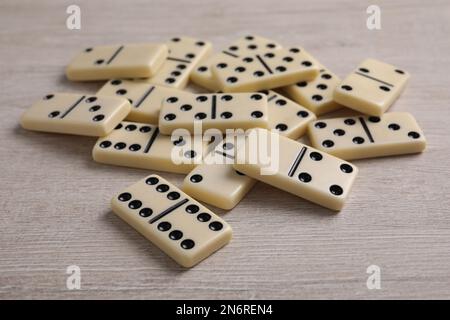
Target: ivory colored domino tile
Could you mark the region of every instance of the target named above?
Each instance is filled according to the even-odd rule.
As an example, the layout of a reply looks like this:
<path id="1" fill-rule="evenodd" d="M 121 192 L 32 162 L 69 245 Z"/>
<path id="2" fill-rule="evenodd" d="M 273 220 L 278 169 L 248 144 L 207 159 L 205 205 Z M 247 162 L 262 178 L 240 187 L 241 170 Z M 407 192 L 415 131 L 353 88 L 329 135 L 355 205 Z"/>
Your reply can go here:
<path id="1" fill-rule="evenodd" d="M 82 81 L 105 80 L 117 78 L 142 78 L 152 77 L 162 66 L 168 54 L 168 49 L 166 45 L 162 44 L 129 44 L 125 45 L 101 46 L 86 48 L 75 57 L 66 68 L 66 75 L 69 80 L 78 81 Z"/>
<path id="2" fill-rule="evenodd" d="M 265 90 L 289 85 L 301 81 L 312 80 L 319 74 L 319 67 L 313 63 L 312 58 L 303 48 L 297 47 L 293 47 L 289 49 L 269 49 L 263 52 L 238 58 L 230 57 L 223 57 L 223 59 L 211 67 L 212 72 L 219 82 L 221 91 L 226 92 L 240 92 Z"/>
<path id="3" fill-rule="evenodd" d="M 220 91 L 220 85 L 214 76 L 211 71 L 211 66 L 217 64 L 225 57 L 239 58 L 245 55 L 251 55 L 260 52 L 264 52 L 267 50 L 276 50 L 281 48 L 281 45 L 270 39 L 255 35 L 249 35 L 240 38 L 231 44 L 225 49 L 218 53 L 202 61 L 191 73 L 191 81 L 200 86 L 212 91 Z"/>
<path id="4" fill-rule="evenodd" d="M 246 139 L 244 148 L 238 150 L 237 159 L 233 167 L 237 170 L 251 177 L 325 207 L 337 211 L 341 210 L 357 175 L 358 170 L 354 165 L 333 156 L 267 130 L 258 128 L 250 131 Z M 256 153 L 264 154 L 264 149 L 268 151 L 265 157 L 255 157 Z M 255 149 L 258 145 L 260 149 Z"/>
<path id="5" fill-rule="evenodd" d="M 347 117 L 321 120 L 311 123 L 308 128 L 309 137 L 313 147 L 346 160 L 405 154 L 422 152 L 426 146 L 426 139 L 421 129 L 412 115 L 405 112 L 393 112 L 384 114 L 380 117 L 372 116 L 367 116 Z"/>
<path id="6" fill-rule="evenodd" d="M 156 175 L 150 175 L 125 189 L 114 197 L 111 202 L 112 211 L 183 267 L 191 267 L 203 260 L 228 243 L 232 237 L 232 229 L 226 222 L 200 203 L 190 197 L 166 180 Z"/>
<path id="7" fill-rule="evenodd" d="M 268 96 L 269 129 L 273 129 L 277 130 L 279 134 L 295 140 L 303 136 L 306 132 L 308 124 L 312 121 L 316 120 L 315 114 L 293 101 L 273 91 L 260 91 Z"/>
<path id="8" fill-rule="evenodd" d="M 239 145 L 239 136 L 228 136 L 218 144 L 213 151 L 206 156 L 204 162 L 192 170 L 185 178 L 181 189 L 196 199 L 226 210 L 230 210 L 238 204 L 252 188 L 257 181 L 237 171 L 233 168 L 232 163 L 234 162 L 236 151 Z M 244 134 L 240 137 L 244 140 Z"/>
<path id="9" fill-rule="evenodd" d="M 376 116 L 381 116 L 394 102 L 399 96 L 404 89 L 410 77 L 409 73 L 394 66 L 374 59 L 366 59 L 349 75 L 345 78 L 339 86 L 337 86 L 334 92 L 334 99 L 336 102 L 365 114 Z"/>
<path id="10" fill-rule="evenodd" d="M 336 87 L 340 84 L 341 80 L 338 76 L 320 64 L 317 60 L 313 59 L 313 60 L 320 68 L 319 73 L 313 80 L 307 81 L 302 81 L 282 88 L 284 93 L 293 100 L 310 110 L 318 116 L 330 112 L 340 109 L 343 107 L 333 100 L 333 93 Z"/>
<path id="11" fill-rule="evenodd" d="M 99 90 L 97 94 L 102 95 L 115 96 L 124 98 L 128 100 L 132 106 L 131 110 L 126 119 L 126 120 L 152 124 L 158 124 L 159 113 L 163 100 L 167 97 L 179 92 L 178 90 L 162 86 L 151 84 L 145 81 L 122 80 L 118 79 L 114 79 L 109 81 Z"/>
<path id="12" fill-rule="evenodd" d="M 202 137 L 197 137 L 197 141 L 190 136 L 173 137 L 160 134 L 158 127 L 146 124 L 123 121 L 107 136 L 100 138 L 95 145 L 92 152 L 93 158 L 97 162 L 115 165 L 177 173 L 188 173 L 197 165 L 202 162 L 203 155 L 207 154 L 208 142 L 202 141 Z"/>
<path id="13" fill-rule="evenodd" d="M 46 96 L 32 105 L 32 107 L 25 111 L 21 117 L 20 123 L 23 128 L 31 130 L 48 132 L 92 136 L 104 136 L 113 130 L 115 126 L 127 116 L 130 111 L 131 107 L 128 101 L 122 98 L 103 96 L 63 93 L 53 93 Z"/>
<path id="14" fill-rule="evenodd" d="M 209 129 L 217 129 L 224 132 L 228 129 L 245 129 L 256 127 L 262 127 L 267 128 L 268 124 L 268 120 L 267 99 L 266 95 L 258 93 L 221 94 L 193 94 L 182 92 L 167 98 L 163 103 L 160 111 L 159 127 L 162 134 L 170 134 L 177 129 L 184 129 L 194 134 L 194 121 L 201 121 L 203 131 Z"/>
<path id="15" fill-rule="evenodd" d="M 212 50 L 212 44 L 209 42 L 188 37 L 174 37 L 167 44 L 169 50 L 169 54 L 164 64 L 154 77 L 147 80 L 154 84 L 167 86 L 179 89 L 185 88 L 188 82 L 190 74 L 200 62 L 211 54 Z"/>

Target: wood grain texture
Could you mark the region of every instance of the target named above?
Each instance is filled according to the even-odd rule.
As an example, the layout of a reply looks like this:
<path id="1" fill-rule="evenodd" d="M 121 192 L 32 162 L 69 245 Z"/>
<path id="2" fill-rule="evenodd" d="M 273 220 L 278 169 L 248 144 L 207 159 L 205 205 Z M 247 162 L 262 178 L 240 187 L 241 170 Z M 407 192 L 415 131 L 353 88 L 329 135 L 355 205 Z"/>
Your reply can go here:
<path id="1" fill-rule="evenodd" d="M 424 1 L 419 0 L 377 1 L 382 10 L 382 31 L 369 31 L 366 27 L 366 8 L 372 1 L 342 1 L 336 2 L 292 0 L 168 1 L 77 1 L 82 10 L 82 30 L 72 31 L 65 28 L 66 8 L 72 1 L 24 1 L 2 0 L 0 4 L 0 60 L 2 101 L 0 123 L 1 208 L 0 223 L 0 298 L 124 298 L 128 299 L 203 298 L 209 299 L 388 298 L 450 298 L 450 184 L 449 147 L 450 125 L 450 40 L 450 4 L 447 0 Z M 344 211 L 336 215 L 327 210 L 261 183 L 231 212 L 218 211 L 234 227 L 234 239 L 229 245 L 194 268 L 184 270 L 118 218 L 109 209 L 110 196 L 151 172 L 103 165 L 92 162 L 91 152 L 95 139 L 73 136 L 28 132 L 18 126 L 19 115 L 35 100 L 51 91 L 95 92 L 102 83 L 70 83 L 63 75 L 64 67 L 76 52 L 89 45 L 164 40 L 175 35 L 188 35 L 211 40 L 218 49 L 240 36 L 250 33 L 260 34 L 286 44 L 302 45 L 342 78 L 366 57 L 378 58 L 408 70 L 413 76 L 408 88 L 391 110 L 412 112 L 423 129 L 429 142 L 425 154 L 356 161 L 360 173 Z M 80 266 L 82 275 L 81 291 L 66 290 L 66 267 L 74 264 Z M 380 265 L 382 273 L 382 290 L 366 289 L 366 268 L 372 264 Z M 162 174 L 179 186 L 183 175 Z"/>

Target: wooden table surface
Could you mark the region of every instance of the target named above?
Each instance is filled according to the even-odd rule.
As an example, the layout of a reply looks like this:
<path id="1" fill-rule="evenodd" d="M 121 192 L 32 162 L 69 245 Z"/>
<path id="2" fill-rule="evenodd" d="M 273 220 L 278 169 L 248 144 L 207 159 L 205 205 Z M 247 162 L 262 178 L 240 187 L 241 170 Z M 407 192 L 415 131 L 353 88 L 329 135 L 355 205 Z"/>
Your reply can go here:
<path id="1" fill-rule="evenodd" d="M 450 171 L 448 139 L 450 135 L 450 40 L 450 4 L 447 0 L 425 1 L 420 0 L 380 1 L 382 30 L 371 31 L 366 28 L 367 8 L 371 1 L 303 1 L 298 0 L 210 1 L 76 1 L 81 8 L 81 30 L 68 30 L 65 25 L 67 7 L 72 1 L 24 1 L 2 0 L 0 4 L 0 55 L 2 115 L 0 119 L 0 194 L 1 200 L 0 231 L 0 298 L 96 298 L 205 299 L 392 298 L 450 298 Z M 90 152 L 96 139 L 25 131 L 17 124 L 21 113 L 44 94 L 54 91 L 95 92 L 102 83 L 70 83 L 64 76 L 64 67 L 77 51 L 90 45 L 147 41 L 162 42 L 176 35 L 188 35 L 212 41 L 217 49 L 245 34 L 257 34 L 274 39 L 286 45 L 302 45 L 342 78 L 366 57 L 378 58 L 408 70 L 412 75 L 409 87 L 390 110 L 412 112 L 423 129 L 429 143 L 424 154 L 355 161 L 360 173 L 344 210 L 338 215 L 260 182 L 233 211 L 216 210 L 234 227 L 234 239 L 230 244 L 192 269 L 185 271 L 111 212 L 109 202 L 113 194 L 150 173 L 149 171 L 103 165 L 93 162 Z M 66 285 L 66 269 L 70 264 L 81 267 L 81 290 L 67 290 Z M 366 268 L 373 263 L 381 268 L 381 290 L 368 290 Z M 162 173 L 175 184 L 180 185 L 183 175 Z"/>

